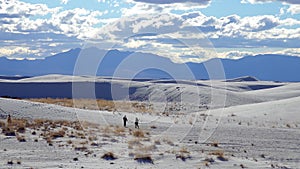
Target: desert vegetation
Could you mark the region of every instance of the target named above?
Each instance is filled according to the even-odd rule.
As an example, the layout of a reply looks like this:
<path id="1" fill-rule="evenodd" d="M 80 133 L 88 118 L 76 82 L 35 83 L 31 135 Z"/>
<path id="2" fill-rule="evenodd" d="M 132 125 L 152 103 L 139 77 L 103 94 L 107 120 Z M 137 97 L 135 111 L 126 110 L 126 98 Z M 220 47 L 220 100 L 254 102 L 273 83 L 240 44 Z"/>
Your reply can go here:
<path id="1" fill-rule="evenodd" d="M 30 101 L 43 103 L 52 104 L 68 107 L 74 107 L 83 109 L 98 110 L 111 111 L 111 112 L 115 111 L 136 112 L 145 112 L 149 113 L 153 112 L 153 109 L 151 104 L 147 104 L 143 102 L 125 101 L 114 101 L 98 99 L 97 100 L 93 99 L 77 99 L 57 98 L 34 98 L 30 99 L 26 99 Z"/>

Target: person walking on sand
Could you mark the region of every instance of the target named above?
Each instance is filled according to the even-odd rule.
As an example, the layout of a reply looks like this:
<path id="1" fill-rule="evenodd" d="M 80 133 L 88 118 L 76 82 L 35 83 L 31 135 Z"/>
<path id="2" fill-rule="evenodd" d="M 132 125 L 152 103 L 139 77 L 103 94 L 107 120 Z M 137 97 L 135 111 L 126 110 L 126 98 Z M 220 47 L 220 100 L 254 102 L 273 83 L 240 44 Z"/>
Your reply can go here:
<path id="1" fill-rule="evenodd" d="M 135 123 L 135 128 L 138 128 L 139 130 L 139 120 L 136 116 Z"/>
<path id="2" fill-rule="evenodd" d="M 10 125 L 12 121 L 11 119 L 11 115 L 9 114 L 7 118 L 7 125 Z"/>
<path id="3" fill-rule="evenodd" d="M 127 115 L 124 115 L 123 120 L 124 127 L 126 127 L 126 124 L 128 120 L 126 116 Z"/>

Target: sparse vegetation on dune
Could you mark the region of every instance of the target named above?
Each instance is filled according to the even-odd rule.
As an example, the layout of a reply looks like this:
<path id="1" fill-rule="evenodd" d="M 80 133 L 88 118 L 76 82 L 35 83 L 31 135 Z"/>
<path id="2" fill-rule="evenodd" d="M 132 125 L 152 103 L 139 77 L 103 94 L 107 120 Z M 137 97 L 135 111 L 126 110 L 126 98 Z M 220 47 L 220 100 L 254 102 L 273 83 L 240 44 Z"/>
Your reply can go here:
<path id="1" fill-rule="evenodd" d="M 26 99 L 30 101 L 43 103 L 52 104 L 68 107 L 74 107 L 84 109 L 96 110 L 115 111 L 136 112 L 145 112 L 149 113 L 153 112 L 152 107 L 152 106 L 142 102 L 124 101 L 114 101 L 98 99 L 97 100 L 93 99 L 77 99 L 57 98 L 34 98 L 30 99 Z"/>
<path id="2" fill-rule="evenodd" d="M 6 136 L 16 137 L 16 139 L 20 142 L 25 142 L 27 141 L 26 136 L 26 132 L 29 132 L 30 135 L 37 137 L 42 137 L 46 142 L 49 146 L 54 146 L 52 145 L 56 142 L 54 140 L 59 138 L 63 138 L 70 137 L 74 136 L 75 138 L 86 139 L 84 134 L 82 132 L 83 129 L 78 121 L 55 120 L 43 119 L 36 119 L 34 120 L 22 119 L 10 118 L 12 119 L 8 122 L 10 123 L 6 122 L 0 121 L 1 131 L 2 134 Z M 34 142 L 38 142 L 38 138 L 33 138 Z"/>

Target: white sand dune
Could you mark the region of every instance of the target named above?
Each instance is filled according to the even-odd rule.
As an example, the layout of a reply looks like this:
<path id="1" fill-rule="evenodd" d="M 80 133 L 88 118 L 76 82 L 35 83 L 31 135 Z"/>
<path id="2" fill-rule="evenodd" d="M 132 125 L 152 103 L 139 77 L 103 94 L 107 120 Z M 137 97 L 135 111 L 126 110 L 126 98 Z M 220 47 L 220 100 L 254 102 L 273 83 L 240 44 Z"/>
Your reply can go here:
<path id="1" fill-rule="evenodd" d="M 249 168 L 300 168 L 300 115 L 299 111 L 300 95 L 300 83 L 282 83 L 258 81 L 244 82 L 200 81 L 195 82 L 183 81 L 179 83 L 166 80 L 158 81 L 138 81 L 130 82 L 130 87 L 135 89 L 131 96 L 132 99 L 148 102 L 149 97 L 155 103 L 163 98 L 167 98 L 169 106 L 166 108 L 180 108 L 180 110 L 165 116 L 161 114 L 148 114 L 125 112 L 110 112 L 79 109 L 12 99 L 0 99 L 0 117 L 5 118 L 9 112 L 14 118 L 65 120 L 88 121 L 97 124 L 100 128 L 111 125 L 117 125 L 122 126 L 122 118 L 125 113 L 129 120 L 128 129 L 126 127 L 124 136 L 112 135 L 108 137 L 104 136 L 103 131 L 96 132 L 100 146 L 93 147 L 88 144 L 85 145 L 93 152 L 86 157 L 85 152 L 77 152 L 71 147 L 65 145 L 61 147 L 59 145 L 64 143 L 64 139 L 58 139 L 54 146 L 48 146 L 46 142 L 41 139 L 38 143 L 33 142 L 34 136 L 27 134 L 28 142 L 20 143 L 12 137 L 0 135 L 0 168 L 8 168 L 12 167 L 6 164 L 8 160 L 22 160 L 22 165 L 13 165 L 14 168 L 94 168 L 208 168 L 205 164 L 208 158 L 215 162 L 209 162 L 209 168 L 242 168 L 242 166 Z M 0 82 L 0 88 L 6 85 L 14 86 L 20 90 L 24 89 L 24 85 L 30 85 L 28 93 L 40 93 L 46 98 L 42 90 L 51 90 L 51 85 L 59 91 L 60 83 L 71 83 L 75 78 L 77 82 L 88 82 L 95 81 L 101 85 L 96 87 L 115 84 L 126 89 L 129 81 L 122 79 L 110 79 L 86 77 L 76 77 L 56 75 L 38 77 L 12 81 L 4 80 Z M 149 133 L 149 141 L 141 140 L 142 146 L 155 144 L 155 147 L 146 152 L 154 159 L 154 164 L 141 164 L 134 160 L 130 153 L 140 151 L 137 147 L 129 148 L 129 142 L 136 139 L 129 134 L 131 130 L 135 131 L 133 124 L 135 117 L 139 117 L 141 130 Z M 176 152 L 183 148 L 187 149 L 190 158 L 185 161 L 176 158 Z M 119 158 L 110 162 L 99 157 L 107 151 L 114 152 Z M 228 161 L 221 160 L 211 153 L 217 151 L 223 151 Z M 212 142 L 218 142 L 218 147 L 210 146 Z M 46 88 L 37 88 L 42 82 Z M 92 129 L 86 128 L 87 136 Z M 71 160 L 75 157 L 79 157 L 79 161 Z M 14 94 L 12 90 L 5 95 Z M 160 140 L 160 144 L 156 144 L 155 140 Z M 207 106 L 207 110 L 200 106 Z M 182 100 L 181 106 L 177 104 Z M 15 94 L 20 94 L 19 90 Z"/>

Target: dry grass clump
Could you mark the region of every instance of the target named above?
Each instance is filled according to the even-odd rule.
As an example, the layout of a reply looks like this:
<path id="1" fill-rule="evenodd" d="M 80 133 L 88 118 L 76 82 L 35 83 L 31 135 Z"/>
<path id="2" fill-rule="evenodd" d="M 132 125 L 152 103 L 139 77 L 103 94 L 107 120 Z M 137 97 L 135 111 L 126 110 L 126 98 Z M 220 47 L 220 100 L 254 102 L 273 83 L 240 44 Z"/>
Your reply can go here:
<path id="1" fill-rule="evenodd" d="M 62 137 L 66 136 L 65 135 L 65 131 L 64 130 L 61 130 L 57 131 L 51 132 L 50 131 L 49 136 L 54 139 Z"/>
<path id="2" fill-rule="evenodd" d="M 7 136 L 16 136 L 16 133 L 25 133 L 26 129 L 26 127 L 28 124 L 27 120 L 19 119 L 10 119 L 5 127 L 5 122 L 2 128 L 2 133 Z"/>
<path id="3" fill-rule="evenodd" d="M 90 141 L 97 141 L 98 140 L 97 136 L 93 135 L 95 136 L 89 136 L 88 139 Z"/>
<path id="4" fill-rule="evenodd" d="M 11 160 L 10 160 L 6 163 L 9 165 L 13 165 L 15 163 Z"/>
<path id="5" fill-rule="evenodd" d="M 211 152 L 210 151 L 209 155 L 214 155 L 218 157 L 216 158 L 222 161 L 228 161 L 228 158 L 225 157 L 224 152 L 223 150 L 216 150 Z"/>
<path id="6" fill-rule="evenodd" d="M 16 136 L 16 134 L 14 130 L 12 129 L 14 128 L 7 127 L 3 127 L 2 129 L 2 133 L 6 136 Z"/>
<path id="7" fill-rule="evenodd" d="M 102 156 L 101 157 L 102 159 L 109 160 L 114 160 L 118 158 L 114 155 L 115 154 L 111 152 L 107 152 Z"/>
<path id="8" fill-rule="evenodd" d="M 49 146 L 53 146 L 55 143 L 59 143 L 58 147 L 61 147 L 71 145 L 74 147 L 75 151 L 80 151 L 89 152 L 87 147 L 84 145 L 89 145 L 89 141 L 93 141 L 98 140 L 96 136 L 87 138 L 86 134 L 82 127 L 80 122 L 75 121 L 57 120 L 59 121 L 54 120 L 42 119 L 29 120 L 25 119 L 13 119 L 11 118 L 8 124 L 4 123 L 4 122 L 0 124 L 2 133 L 6 136 L 15 136 L 19 142 L 26 142 L 25 136 L 21 134 L 29 131 L 31 135 L 37 136 L 34 138 L 34 142 L 39 142 L 37 137 L 42 138 L 46 141 Z M 78 138 L 80 142 L 79 141 L 79 146 L 76 146 L 72 140 L 68 140 L 66 136 L 73 138 Z M 118 133 L 122 133 L 126 131 L 119 127 L 115 127 L 112 131 Z M 99 146 L 94 144 L 90 144 L 93 146 Z M 56 140 L 54 143 L 55 138 L 60 140 Z M 58 139 L 60 138 L 66 138 L 64 139 Z M 86 123 L 84 124 L 91 125 Z"/>
<path id="9" fill-rule="evenodd" d="M 134 160 L 135 160 L 140 163 L 147 163 L 154 164 L 153 160 L 151 156 L 152 155 L 146 154 L 136 154 Z"/>
<path id="10" fill-rule="evenodd" d="M 219 143 L 215 141 L 216 142 L 210 143 L 210 146 L 215 147 L 219 147 Z"/>
<path id="11" fill-rule="evenodd" d="M 143 131 L 141 130 L 135 130 L 134 132 L 133 130 L 133 134 L 132 132 L 133 136 L 141 138 L 141 137 L 145 137 L 145 135 Z"/>
<path id="12" fill-rule="evenodd" d="M 20 142 L 26 142 L 26 140 L 24 136 L 17 136 L 17 140 Z"/>
<path id="13" fill-rule="evenodd" d="M 52 138 L 48 137 L 49 138 L 45 138 L 45 139 L 49 146 L 53 146 L 53 143 Z"/>
<path id="14" fill-rule="evenodd" d="M 77 151 L 87 151 L 88 149 L 88 148 L 84 146 L 79 146 L 81 147 L 75 147 L 74 150 Z"/>
<path id="15" fill-rule="evenodd" d="M 247 168 L 245 165 L 241 164 L 240 163 L 240 167 L 243 168 Z"/>
<path id="16" fill-rule="evenodd" d="M 176 156 L 175 154 L 176 159 L 181 159 L 182 161 L 186 161 L 186 160 L 191 158 L 190 153 L 187 148 L 183 147 L 176 153 Z"/>
<path id="17" fill-rule="evenodd" d="M 11 126 L 20 127 L 24 127 L 28 125 L 28 120 L 26 119 L 11 119 L 11 122 L 7 125 Z"/>
<path id="18" fill-rule="evenodd" d="M 19 133 L 25 133 L 26 130 L 25 127 L 21 126 L 23 127 L 18 127 L 16 131 Z"/>

